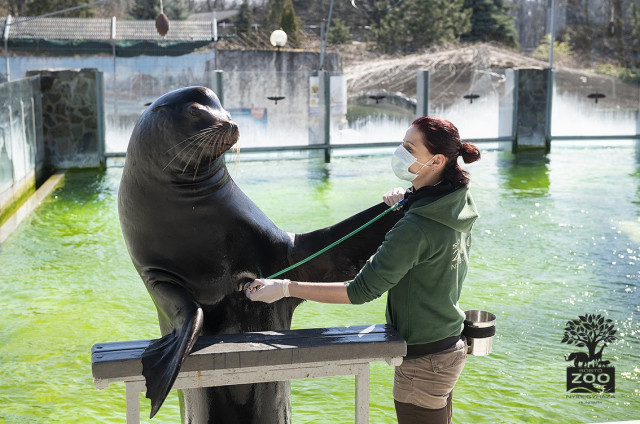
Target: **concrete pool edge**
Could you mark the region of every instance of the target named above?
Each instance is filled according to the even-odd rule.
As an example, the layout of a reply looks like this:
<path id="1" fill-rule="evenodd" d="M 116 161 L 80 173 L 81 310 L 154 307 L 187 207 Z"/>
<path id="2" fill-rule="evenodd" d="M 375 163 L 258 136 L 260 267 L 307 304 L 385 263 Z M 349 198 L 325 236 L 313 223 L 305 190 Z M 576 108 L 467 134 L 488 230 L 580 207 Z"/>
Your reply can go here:
<path id="1" fill-rule="evenodd" d="M 4 242 L 25 218 L 29 216 L 56 187 L 58 187 L 65 177 L 65 172 L 59 172 L 54 174 L 50 177 L 4 222 L 0 226 L 0 244 Z"/>

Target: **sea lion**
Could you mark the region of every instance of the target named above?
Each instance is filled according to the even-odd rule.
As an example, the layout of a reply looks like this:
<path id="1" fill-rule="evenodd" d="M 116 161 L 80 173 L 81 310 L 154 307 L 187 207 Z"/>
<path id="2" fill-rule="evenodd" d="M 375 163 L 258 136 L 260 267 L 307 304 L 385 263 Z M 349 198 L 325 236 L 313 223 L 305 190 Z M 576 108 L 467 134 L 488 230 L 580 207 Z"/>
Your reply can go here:
<path id="1" fill-rule="evenodd" d="M 238 141 L 239 130 L 212 90 L 204 87 L 187 87 L 167 93 L 156 100 L 142 113 L 131 135 L 119 190 L 118 207 L 122 231 L 130 256 L 156 307 L 162 336 L 145 350 L 142 361 L 147 390 L 146 396 L 151 399 L 151 418 L 156 414 L 174 383 L 182 363 L 199 335 L 289 329 L 293 311 L 302 300 L 290 297 L 271 304 L 249 301 L 241 290 L 244 283 L 258 276 L 267 276 L 307 257 L 358 227 L 386 209 L 382 202 L 333 226 L 305 234 L 290 234 L 278 228 L 241 190 L 231 178 L 226 168 L 223 154 Z M 290 421 L 289 382 L 268 383 L 183 390 L 180 394 L 182 421 L 192 423 L 286 423 Z M 382 242 L 386 233 L 399 218 L 398 213 L 390 213 L 362 231 L 325 253 L 282 276 L 289 279 L 324 281 L 341 281 L 352 278 Z"/>

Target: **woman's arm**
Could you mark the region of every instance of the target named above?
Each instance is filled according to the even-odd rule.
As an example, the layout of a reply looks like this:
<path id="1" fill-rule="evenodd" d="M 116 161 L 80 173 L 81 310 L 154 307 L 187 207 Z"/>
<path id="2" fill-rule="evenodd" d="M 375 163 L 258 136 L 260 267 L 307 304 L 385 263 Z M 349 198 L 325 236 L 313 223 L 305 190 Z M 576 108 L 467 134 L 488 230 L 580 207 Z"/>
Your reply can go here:
<path id="1" fill-rule="evenodd" d="M 351 304 L 347 292 L 347 284 L 343 282 L 341 283 L 323 283 L 299 282 L 287 280 L 267 279 L 256 279 L 245 287 L 245 294 L 250 300 L 271 303 L 286 297 L 293 297 L 325 303 L 347 304 Z"/>
<path id="2" fill-rule="evenodd" d="M 325 303 L 347 304 L 351 304 L 350 300 L 347 294 L 347 283 L 321 283 L 299 282 L 292 281 L 289 286 L 289 292 L 291 296 L 313 301 Z"/>
<path id="3" fill-rule="evenodd" d="M 254 281 L 245 285 L 245 294 L 250 300 L 271 303 L 286 297 L 294 297 L 323 303 L 348 304 L 352 303 L 347 292 L 347 283 L 329 283 L 307 282 L 299 282 L 287 280 L 267 279 L 255 279 Z M 396 187 L 383 195 L 383 200 L 387 205 L 392 206 L 404 198 L 405 190 L 400 187 Z"/>

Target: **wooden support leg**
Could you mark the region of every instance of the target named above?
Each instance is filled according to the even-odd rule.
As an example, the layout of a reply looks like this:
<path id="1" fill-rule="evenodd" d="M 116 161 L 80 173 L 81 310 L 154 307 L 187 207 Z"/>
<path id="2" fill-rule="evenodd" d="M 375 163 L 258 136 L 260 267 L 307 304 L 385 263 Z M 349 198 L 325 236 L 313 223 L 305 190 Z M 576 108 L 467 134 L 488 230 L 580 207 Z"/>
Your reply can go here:
<path id="1" fill-rule="evenodd" d="M 127 420 L 127 424 L 140 424 L 140 408 L 139 395 L 140 391 L 135 383 L 126 383 L 126 406 L 127 412 L 126 416 Z"/>
<path id="2" fill-rule="evenodd" d="M 369 363 L 363 365 L 359 373 L 355 377 L 355 399 L 356 403 L 355 408 L 355 424 L 369 424 Z"/>

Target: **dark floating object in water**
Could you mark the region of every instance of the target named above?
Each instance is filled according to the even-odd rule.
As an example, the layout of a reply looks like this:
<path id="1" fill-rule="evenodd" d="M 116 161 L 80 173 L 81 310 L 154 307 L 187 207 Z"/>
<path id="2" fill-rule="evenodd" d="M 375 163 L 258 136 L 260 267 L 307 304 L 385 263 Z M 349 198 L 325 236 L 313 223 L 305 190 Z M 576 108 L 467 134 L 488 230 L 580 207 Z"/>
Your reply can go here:
<path id="1" fill-rule="evenodd" d="M 368 97 L 375 100 L 377 105 L 379 103 L 379 99 L 380 100 L 386 97 L 387 96 L 383 94 L 379 94 L 377 95 L 369 95 Z"/>
<path id="2" fill-rule="evenodd" d="M 604 98 L 607 96 L 601 93 L 592 93 L 587 96 L 587 97 L 591 99 L 595 99 L 595 103 L 597 104 L 599 99 Z"/>
<path id="3" fill-rule="evenodd" d="M 279 100 L 282 100 L 286 98 L 283 96 L 270 96 L 266 98 L 273 101 L 274 101 L 276 105 Z"/>
<path id="4" fill-rule="evenodd" d="M 157 17 L 155 21 L 155 25 L 158 33 L 163 37 L 168 33 L 169 29 L 169 20 L 166 14 L 162 13 L 157 16 Z"/>
<path id="5" fill-rule="evenodd" d="M 467 94 L 462 97 L 469 100 L 470 100 L 470 104 L 472 104 L 474 99 L 476 99 L 480 97 L 479 95 L 475 94 Z"/>

